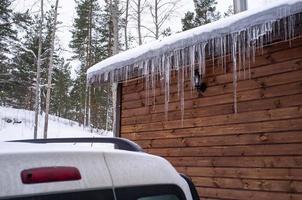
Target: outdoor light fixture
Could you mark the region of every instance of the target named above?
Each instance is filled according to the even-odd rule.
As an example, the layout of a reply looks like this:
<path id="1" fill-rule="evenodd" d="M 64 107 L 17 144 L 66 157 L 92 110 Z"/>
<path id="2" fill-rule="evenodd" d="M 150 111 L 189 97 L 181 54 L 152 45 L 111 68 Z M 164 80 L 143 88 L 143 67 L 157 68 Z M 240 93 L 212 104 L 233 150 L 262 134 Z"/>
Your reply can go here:
<path id="1" fill-rule="evenodd" d="M 200 93 L 198 94 L 204 93 L 206 91 L 207 87 L 206 83 L 202 82 L 202 74 L 201 76 L 198 69 L 195 69 L 194 76 L 194 82 L 196 90 Z"/>

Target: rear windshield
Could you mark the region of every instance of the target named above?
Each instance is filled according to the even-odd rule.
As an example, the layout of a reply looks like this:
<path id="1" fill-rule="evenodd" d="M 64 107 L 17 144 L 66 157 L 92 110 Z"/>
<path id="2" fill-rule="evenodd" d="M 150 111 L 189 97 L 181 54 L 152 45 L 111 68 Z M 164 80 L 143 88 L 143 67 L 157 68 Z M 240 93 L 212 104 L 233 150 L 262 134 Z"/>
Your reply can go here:
<path id="1" fill-rule="evenodd" d="M 114 194 L 112 189 L 102 190 L 97 190 L 76 192 L 68 193 L 52 194 L 36 196 L 22 197 L 15 198 L 11 198 L 8 200 L 115 200 L 114 196 L 116 196 L 116 200 L 186 200 L 185 196 L 182 190 L 178 186 L 174 185 L 151 185 L 149 186 L 142 186 L 130 187 L 116 188 Z"/>

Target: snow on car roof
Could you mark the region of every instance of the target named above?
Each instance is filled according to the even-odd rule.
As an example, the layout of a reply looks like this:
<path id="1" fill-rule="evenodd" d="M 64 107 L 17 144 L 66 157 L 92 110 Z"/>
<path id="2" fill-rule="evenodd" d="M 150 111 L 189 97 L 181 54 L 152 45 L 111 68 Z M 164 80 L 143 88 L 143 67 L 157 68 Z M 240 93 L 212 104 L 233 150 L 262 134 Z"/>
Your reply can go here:
<path id="1" fill-rule="evenodd" d="M 0 155 L 3 154 L 15 154 L 24 153 L 55 152 L 96 152 L 103 151 L 101 152 L 108 151 L 119 151 L 118 149 L 114 149 L 114 145 L 112 144 L 100 144 L 92 143 L 78 144 L 72 143 L 53 144 L 55 143 L 47 144 L 36 144 L 32 143 L 14 142 L 0 142 Z"/>
<path id="2" fill-rule="evenodd" d="M 112 78 L 112 73 L 108 79 L 108 73 L 127 67 L 130 65 L 137 64 L 155 57 L 160 57 L 166 53 L 179 49 L 191 46 L 195 44 L 225 35 L 243 30 L 256 25 L 263 24 L 281 19 L 288 16 L 293 15 L 302 11 L 302 0 L 283 0 L 270 4 L 270 5 L 247 11 L 231 16 L 209 24 L 202 26 L 158 40 L 118 54 L 108 58 L 88 69 L 87 74 L 88 83 L 93 84 L 97 82 L 107 81 L 111 78 L 111 82 L 112 81 L 117 81 L 116 78 Z M 100 76 L 104 76 L 104 80 L 100 80 Z"/>

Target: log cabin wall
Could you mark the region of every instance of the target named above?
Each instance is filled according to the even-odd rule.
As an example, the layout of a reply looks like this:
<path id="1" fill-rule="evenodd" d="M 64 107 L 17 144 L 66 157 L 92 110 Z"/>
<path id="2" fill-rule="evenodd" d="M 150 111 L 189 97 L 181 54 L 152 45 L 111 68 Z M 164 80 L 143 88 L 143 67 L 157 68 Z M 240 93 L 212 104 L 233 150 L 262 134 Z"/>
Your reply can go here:
<path id="1" fill-rule="evenodd" d="M 207 62 L 207 74 L 206 81 L 209 87 L 203 96 L 199 97 L 194 89 L 191 93 L 190 81 L 186 81 L 185 88 L 185 106 L 183 126 L 181 120 L 181 114 L 175 77 L 172 81 L 168 117 L 166 121 L 164 106 L 164 93 L 158 84 L 154 105 L 151 90 L 149 104 L 147 105 L 144 79 L 139 79 L 123 83 L 122 92 L 121 121 L 121 137 L 130 139 L 141 145 L 147 152 L 165 157 L 175 166 L 178 171 L 191 177 L 197 188 L 202 199 L 257 199 L 271 200 L 302 199 L 302 38 L 297 38 L 291 42 L 291 48 L 289 42 L 278 42 L 264 48 L 263 53 L 257 52 L 256 61 L 251 66 L 251 79 L 244 79 L 242 72 L 238 84 L 238 114 L 233 113 L 232 63 L 229 62 L 227 73 L 222 72 L 216 59 L 214 73 L 211 65 L 212 61 Z"/>

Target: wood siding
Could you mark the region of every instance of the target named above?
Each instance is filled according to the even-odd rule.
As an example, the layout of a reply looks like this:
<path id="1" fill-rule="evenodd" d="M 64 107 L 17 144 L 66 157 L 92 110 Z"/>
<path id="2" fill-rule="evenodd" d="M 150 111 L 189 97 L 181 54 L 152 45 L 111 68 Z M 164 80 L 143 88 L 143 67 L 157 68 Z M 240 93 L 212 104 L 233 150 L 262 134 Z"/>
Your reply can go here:
<path id="1" fill-rule="evenodd" d="M 207 62 L 207 74 L 206 81 L 209 87 L 202 97 L 198 97 L 195 90 L 191 91 L 190 81 L 185 82 L 185 105 L 183 126 L 182 126 L 180 106 L 175 76 L 172 81 L 168 117 L 166 121 L 164 106 L 165 96 L 159 84 L 155 91 L 156 97 L 152 98 L 152 91 L 149 92 L 150 99 L 147 105 L 144 79 L 139 79 L 123 83 L 122 94 L 121 121 L 121 136 L 133 140 L 142 146 L 147 152 L 165 157 L 176 167 L 178 171 L 184 173 L 192 178 L 202 199 L 225 199 L 302 200 L 302 38 L 291 41 L 291 48 L 288 42 L 279 42 L 264 48 L 263 54 L 257 53 L 256 62 L 251 64 L 251 79 L 244 79 L 242 72 L 238 85 L 238 114 L 233 114 L 233 101 L 232 64 L 229 60 L 227 73 L 223 73 L 216 60 L 213 74 L 212 60 Z M 154 98 L 156 103 L 152 105 Z"/>

